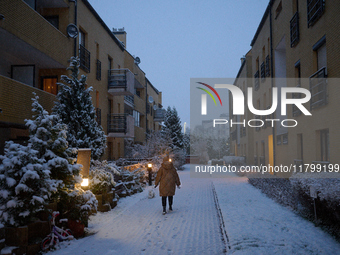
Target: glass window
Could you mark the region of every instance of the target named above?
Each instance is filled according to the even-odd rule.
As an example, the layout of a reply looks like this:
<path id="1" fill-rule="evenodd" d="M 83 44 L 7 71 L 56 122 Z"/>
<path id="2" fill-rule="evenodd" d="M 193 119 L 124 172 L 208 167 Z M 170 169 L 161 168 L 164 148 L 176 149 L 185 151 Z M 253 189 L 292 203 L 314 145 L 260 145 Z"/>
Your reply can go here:
<path id="1" fill-rule="evenodd" d="M 46 91 L 47 92 L 52 94 L 57 95 L 58 92 L 57 77 L 42 77 L 42 90 Z"/>

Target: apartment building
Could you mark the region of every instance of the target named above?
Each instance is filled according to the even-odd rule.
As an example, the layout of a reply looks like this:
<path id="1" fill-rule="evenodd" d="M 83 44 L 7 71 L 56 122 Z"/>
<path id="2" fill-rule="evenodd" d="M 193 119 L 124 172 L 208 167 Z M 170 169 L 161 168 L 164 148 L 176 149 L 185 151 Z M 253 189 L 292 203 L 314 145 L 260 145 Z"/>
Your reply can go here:
<path id="1" fill-rule="evenodd" d="M 313 116 L 307 116 L 296 107 L 288 105 L 286 115 L 282 114 L 280 103 L 274 113 L 267 116 L 254 116 L 254 119 L 262 119 L 265 124 L 260 127 L 248 128 L 247 132 L 243 139 L 237 140 L 237 136 L 241 132 L 236 129 L 231 130 L 233 146 L 232 150 L 235 155 L 246 156 L 247 162 L 253 164 L 288 165 L 293 164 L 297 165 L 314 163 L 327 164 L 339 163 L 340 133 L 338 129 L 340 123 L 339 112 L 340 102 L 337 98 L 340 92 L 337 80 L 340 76 L 340 64 L 338 60 L 340 56 L 339 37 L 340 39 L 339 22 L 337 15 L 340 11 L 340 2 L 333 0 L 309 0 L 305 1 L 291 0 L 270 0 L 267 8 L 251 43 L 251 57 L 249 53 L 244 63 L 251 62 L 251 67 L 246 69 L 243 63 L 235 83 L 239 88 L 243 86 L 242 78 L 247 77 L 247 82 L 253 89 L 253 104 L 256 109 L 263 110 L 270 109 L 272 105 L 273 88 L 281 89 L 287 87 L 301 87 L 309 90 L 311 94 L 311 100 L 304 105 Z M 294 119 L 299 124 L 294 128 L 279 124 L 286 119 Z M 273 127 L 265 119 L 278 119 Z M 290 97 L 301 97 L 299 93 L 292 93 Z M 245 74 L 246 70 L 251 70 L 251 74 Z M 242 151 L 235 149 L 244 146 Z"/>
<path id="2" fill-rule="evenodd" d="M 32 0 L 2 0 L 0 5 L 0 78 L 0 130 L 2 134 L 0 138 L 0 153 L 2 153 L 5 141 L 12 140 L 22 143 L 28 140 L 28 132 L 24 124 L 25 119 L 31 118 L 31 105 L 32 91 L 40 97 L 40 102 L 49 112 L 52 108 L 58 91 L 58 83 L 61 75 L 67 75 L 68 60 L 73 56 L 78 56 L 80 60 L 80 75 L 87 75 L 87 85 L 94 87 L 91 96 L 97 115 L 97 121 L 103 128 L 108 137 L 106 150 L 103 159 L 117 159 L 124 156 L 126 139 L 141 143 L 146 139 L 146 131 L 147 79 L 144 72 L 139 67 L 140 60 L 129 53 L 126 48 L 126 32 L 122 29 L 110 30 L 87 0 L 56 0 L 52 1 Z M 157 100 L 161 102 L 161 93 Z M 159 128 L 159 122 L 155 127 Z"/>

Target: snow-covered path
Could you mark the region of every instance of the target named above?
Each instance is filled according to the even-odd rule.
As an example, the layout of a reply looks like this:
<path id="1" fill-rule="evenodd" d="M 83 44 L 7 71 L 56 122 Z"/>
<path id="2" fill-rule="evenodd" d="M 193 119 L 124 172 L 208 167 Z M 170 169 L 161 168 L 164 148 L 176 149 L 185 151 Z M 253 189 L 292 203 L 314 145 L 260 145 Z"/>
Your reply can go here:
<path id="1" fill-rule="evenodd" d="M 185 172 L 179 172 L 182 184 L 182 188 L 176 190 L 176 194 L 174 197 L 173 211 L 165 215 L 162 215 L 161 199 L 158 194 L 158 188 L 156 191 L 156 197 L 152 199 L 147 198 L 148 190 L 134 196 L 122 199 L 114 210 L 106 213 L 100 213 L 91 219 L 89 226 L 91 231 L 96 231 L 96 234 L 70 243 L 70 245 L 52 253 L 55 254 L 96 254 L 100 255 L 111 254 L 201 254 L 222 254 L 225 247 L 220 230 L 220 224 L 214 201 L 211 181 L 206 179 L 191 179 L 189 171 L 187 167 Z"/>
<path id="2" fill-rule="evenodd" d="M 62 249 L 53 252 L 53 254 L 147 254 L 223 254 L 226 247 L 220 229 L 220 221 L 214 200 L 213 186 L 215 188 L 225 225 L 225 229 L 229 240 L 228 253 L 237 254 L 340 254 L 340 245 L 333 238 L 289 210 L 277 204 L 247 183 L 246 178 L 237 177 L 216 179 L 209 178 L 190 178 L 189 166 L 186 166 L 185 171 L 178 171 L 182 184 L 182 188 L 176 191 L 174 199 L 174 211 L 162 216 L 161 200 L 156 191 L 156 197 L 152 199 L 147 198 L 149 187 L 142 193 L 120 200 L 118 206 L 110 212 L 100 213 L 90 219 L 89 229 L 97 234 L 62 245 Z"/>

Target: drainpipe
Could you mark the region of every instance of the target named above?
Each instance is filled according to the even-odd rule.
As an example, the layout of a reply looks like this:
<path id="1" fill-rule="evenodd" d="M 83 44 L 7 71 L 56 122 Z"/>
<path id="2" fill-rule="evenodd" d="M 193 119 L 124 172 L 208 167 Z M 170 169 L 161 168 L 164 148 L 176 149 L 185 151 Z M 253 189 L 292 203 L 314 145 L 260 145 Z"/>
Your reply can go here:
<path id="1" fill-rule="evenodd" d="M 270 56 L 271 74 L 271 86 L 273 92 L 274 82 L 274 72 L 273 67 L 274 69 L 273 60 L 273 38 L 272 19 L 272 1 L 269 3 L 270 7 L 269 13 L 270 21 Z M 276 156 L 275 143 L 276 138 L 275 133 L 275 126 L 274 124 L 272 128 L 273 140 L 273 166 L 277 165 L 276 164 L 276 159 L 275 161 Z M 276 118 L 275 117 L 274 115 L 275 113 L 274 111 L 272 114 L 272 119 Z"/>
<path id="2" fill-rule="evenodd" d="M 77 0 L 69 0 L 69 2 L 74 2 L 74 25 L 78 26 L 77 25 Z M 78 37 L 74 38 L 74 57 L 78 56 L 77 55 L 77 38 Z"/>
<path id="3" fill-rule="evenodd" d="M 145 106 L 146 106 L 145 111 L 145 124 L 146 132 L 145 141 L 147 141 L 148 128 L 147 125 L 147 109 L 148 105 L 147 90 L 147 79 L 145 76 L 145 92 L 146 96 L 145 94 L 146 101 Z"/>

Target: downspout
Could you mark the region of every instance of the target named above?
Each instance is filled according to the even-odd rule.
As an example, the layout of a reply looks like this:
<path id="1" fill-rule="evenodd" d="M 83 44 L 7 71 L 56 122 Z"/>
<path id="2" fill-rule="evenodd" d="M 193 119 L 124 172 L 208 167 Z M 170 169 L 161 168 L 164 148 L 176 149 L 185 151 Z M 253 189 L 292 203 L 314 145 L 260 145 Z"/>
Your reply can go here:
<path id="1" fill-rule="evenodd" d="M 272 1 L 269 3 L 270 7 L 269 13 L 270 21 L 270 56 L 271 74 L 271 84 L 272 92 L 273 94 L 274 80 L 274 72 L 273 67 L 274 69 L 273 60 L 273 38 L 272 19 Z M 275 125 L 272 126 L 273 144 L 273 166 L 277 165 L 276 164 L 276 159 L 275 161 L 276 156 L 275 143 L 276 138 L 275 133 Z M 272 115 L 272 119 L 276 118 L 275 117 L 275 112 L 273 112 Z"/>
<path id="2" fill-rule="evenodd" d="M 145 103 L 146 101 L 145 105 L 146 109 L 145 107 L 145 128 L 146 132 L 145 141 L 147 141 L 148 128 L 147 125 L 147 109 L 148 105 L 147 90 L 147 79 L 145 76 L 145 95 L 146 93 L 145 98 L 146 98 Z"/>
<path id="3" fill-rule="evenodd" d="M 69 2 L 74 2 L 74 25 L 77 26 L 77 0 L 69 0 Z M 74 57 L 78 56 L 77 55 L 77 40 L 78 36 L 74 38 Z"/>

